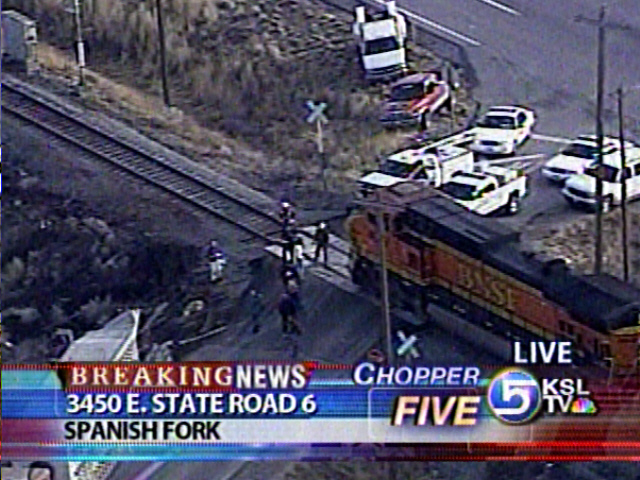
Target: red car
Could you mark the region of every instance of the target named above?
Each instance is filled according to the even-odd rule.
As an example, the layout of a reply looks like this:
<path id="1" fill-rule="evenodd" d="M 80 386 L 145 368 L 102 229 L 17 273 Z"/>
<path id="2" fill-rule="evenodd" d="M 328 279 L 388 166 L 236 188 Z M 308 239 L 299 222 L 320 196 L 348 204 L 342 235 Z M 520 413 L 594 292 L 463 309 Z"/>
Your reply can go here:
<path id="1" fill-rule="evenodd" d="M 423 128 L 427 127 L 429 116 L 444 106 L 450 108 L 451 102 L 451 94 L 449 84 L 439 79 L 436 73 L 428 72 L 412 74 L 397 81 L 391 87 L 389 95 L 384 105 L 384 110 L 380 119 L 382 123 L 388 126 L 413 125 L 419 125 Z"/>

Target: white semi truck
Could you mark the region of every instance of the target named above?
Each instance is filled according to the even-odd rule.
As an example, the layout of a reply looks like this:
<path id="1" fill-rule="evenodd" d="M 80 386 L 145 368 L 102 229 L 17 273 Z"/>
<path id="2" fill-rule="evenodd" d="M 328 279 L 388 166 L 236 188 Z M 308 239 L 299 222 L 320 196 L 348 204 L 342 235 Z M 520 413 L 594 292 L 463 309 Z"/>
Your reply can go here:
<path id="1" fill-rule="evenodd" d="M 355 10 L 355 21 L 353 25 L 353 32 L 356 38 L 359 59 L 367 80 L 372 81 L 385 81 L 400 77 L 407 71 L 406 48 L 407 29 L 404 17 L 398 13 L 395 1 L 388 1 L 386 5 L 386 10 L 380 14 L 374 15 L 368 15 L 365 6 L 358 6 Z"/>

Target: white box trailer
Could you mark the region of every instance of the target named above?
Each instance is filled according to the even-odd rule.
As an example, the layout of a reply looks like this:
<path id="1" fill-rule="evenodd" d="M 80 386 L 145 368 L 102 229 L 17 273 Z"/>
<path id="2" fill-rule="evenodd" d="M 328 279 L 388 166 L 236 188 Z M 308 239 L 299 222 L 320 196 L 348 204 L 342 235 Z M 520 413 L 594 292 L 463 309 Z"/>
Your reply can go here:
<path id="1" fill-rule="evenodd" d="M 37 31 L 36 22 L 28 17 L 14 10 L 6 10 L 1 12 L 1 45 L 2 59 L 3 63 L 15 63 L 20 65 L 30 71 L 34 69 L 37 64 L 36 56 L 37 36 Z"/>

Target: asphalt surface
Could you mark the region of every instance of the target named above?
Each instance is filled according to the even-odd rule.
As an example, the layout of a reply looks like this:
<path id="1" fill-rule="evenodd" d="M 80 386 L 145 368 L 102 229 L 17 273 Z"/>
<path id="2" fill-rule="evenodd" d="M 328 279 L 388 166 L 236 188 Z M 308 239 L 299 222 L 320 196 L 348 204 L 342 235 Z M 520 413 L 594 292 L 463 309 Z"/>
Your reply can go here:
<path id="1" fill-rule="evenodd" d="M 398 6 L 418 16 L 410 15 L 412 22 L 428 33 L 415 37 L 466 68 L 473 85 L 473 95 L 485 108 L 492 105 L 513 104 L 527 106 L 535 111 L 538 119 L 534 133 L 561 139 L 570 139 L 580 134 L 595 132 L 596 89 L 597 29 L 589 19 L 597 19 L 601 2 L 597 0 L 499 0 L 401 0 Z M 625 89 L 640 84 L 640 6 L 636 0 L 615 0 L 607 3 L 605 50 L 606 54 L 604 128 L 605 134 L 618 135 L 616 100 L 611 94 L 621 84 Z M 531 194 L 523 203 L 522 213 L 507 222 L 515 226 L 548 223 L 559 224 L 583 214 L 569 210 L 558 189 L 540 178 L 538 170 L 531 172 Z M 625 110 L 626 134 L 630 139 L 640 140 L 640 89 L 626 94 Z M 531 141 L 517 152 L 521 155 L 542 154 L 536 161 L 539 166 L 563 145 L 557 141 Z"/>
<path id="2" fill-rule="evenodd" d="M 400 6 L 454 32 L 459 33 L 480 44 L 476 45 L 439 30 L 438 35 L 461 46 L 466 50 L 477 81 L 473 94 L 483 105 L 498 104 L 524 104 L 534 109 L 539 116 L 538 131 L 550 135 L 569 137 L 594 129 L 597 44 L 597 27 L 581 19 L 596 19 L 602 2 L 598 0 L 538 0 L 534 2 L 526 0 L 503 0 L 496 2 L 481 0 L 402 0 Z M 640 84 L 640 10 L 636 0 L 615 0 L 608 3 L 606 22 L 606 67 L 605 92 L 611 92 L 621 84 L 628 87 Z M 627 115 L 631 118 L 640 118 L 640 93 L 628 97 Z M 615 131 L 614 101 L 610 97 L 606 103 L 610 110 L 606 123 L 608 130 Z"/>

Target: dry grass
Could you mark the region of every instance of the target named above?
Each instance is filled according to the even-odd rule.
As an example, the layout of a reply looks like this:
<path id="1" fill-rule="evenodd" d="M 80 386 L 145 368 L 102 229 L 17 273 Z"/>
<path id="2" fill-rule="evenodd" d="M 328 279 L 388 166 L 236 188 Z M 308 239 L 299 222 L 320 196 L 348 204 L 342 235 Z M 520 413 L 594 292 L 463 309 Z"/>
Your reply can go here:
<path id="1" fill-rule="evenodd" d="M 141 126 L 148 125 L 150 132 L 160 132 L 164 143 L 180 145 L 205 157 L 215 157 L 217 165 L 238 168 L 239 160 L 248 159 L 248 164 L 242 167 L 259 165 L 251 155 L 234 156 L 234 152 L 248 150 L 241 141 L 234 140 L 221 133 L 204 127 L 193 117 L 176 108 L 167 109 L 160 97 L 110 79 L 91 69 L 87 69 L 85 74 L 86 82 L 89 87 L 84 97 L 87 104 L 96 109 L 108 111 L 119 117 L 136 119 L 136 123 Z M 56 47 L 41 42 L 38 46 L 38 59 L 44 70 L 56 76 L 72 80 L 76 78 L 77 72 L 74 60 L 70 55 Z"/>
<path id="2" fill-rule="evenodd" d="M 351 15 L 328 13 L 309 0 L 164 0 L 167 48 L 172 100 L 185 115 L 168 115 L 159 99 L 157 39 L 154 3 L 129 0 L 84 0 L 84 19 L 89 66 L 112 80 L 94 73 L 90 79 L 92 94 L 101 106 L 116 110 L 125 105 L 140 127 L 153 122 L 153 130 L 162 129 L 163 142 L 173 144 L 186 140 L 186 148 L 209 163 L 240 173 L 249 171 L 259 178 L 277 171 L 283 178 L 305 182 L 317 177 L 317 162 L 309 162 L 315 153 L 314 130 L 304 120 L 308 113 L 304 105 L 308 99 L 328 102 L 330 123 L 326 131 L 325 147 L 330 163 L 329 174 L 342 184 L 382 153 L 396 148 L 403 135 L 384 132 L 377 123 L 377 107 L 381 94 L 380 88 L 364 88 L 355 59 L 350 29 Z M 18 8 L 38 20 L 41 39 L 68 52 L 73 39 L 72 15 L 65 11 L 62 0 L 7 0 L 3 8 Z M 73 59 L 46 45 L 41 45 L 40 61 L 70 79 L 73 75 Z M 426 51 L 416 51 L 411 53 L 419 68 L 433 66 L 435 61 Z M 244 155 L 247 151 L 240 140 L 270 155 Z"/>
<path id="3" fill-rule="evenodd" d="M 548 237 L 538 242 L 538 247 L 548 255 L 566 259 L 573 269 L 586 273 L 591 273 L 593 269 L 594 248 L 594 219 L 590 217 L 577 220 L 549 233 Z M 619 277 L 623 277 L 622 262 L 621 212 L 618 210 L 606 216 L 603 223 L 603 265 L 605 272 Z M 640 286 L 640 213 L 630 211 L 628 225 L 629 255 L 631 279 Z"/>

